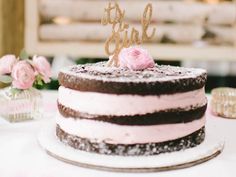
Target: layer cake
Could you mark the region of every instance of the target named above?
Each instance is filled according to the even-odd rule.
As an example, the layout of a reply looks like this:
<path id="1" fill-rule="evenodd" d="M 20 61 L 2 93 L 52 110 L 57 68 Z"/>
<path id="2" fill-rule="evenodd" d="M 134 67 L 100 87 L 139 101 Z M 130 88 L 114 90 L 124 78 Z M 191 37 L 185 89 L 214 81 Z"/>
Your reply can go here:
<path id="1" fill-rule="evenodd" d="M 129 156 L 134 155 L 156 155 L 162 153 L 171 152 L 193 147 L 199 144 L 204 140 L 205 134 L 205 112 L 207 105 L 204 88 L 206 80 L 206 71 L 202 69 L 187 68 L 155 64 L 154 67 L 136 71 L 127 68 L 115 67 L 107 67 L 105 61 L 93 64 L 77 65 L 65 68 L 59 74 L 59 81 L 61 85 L 59 89 L 58 103 L 59 115 L 56 120 L 56 134 L 60 140 L 76 149 L 100 154 Z"/>

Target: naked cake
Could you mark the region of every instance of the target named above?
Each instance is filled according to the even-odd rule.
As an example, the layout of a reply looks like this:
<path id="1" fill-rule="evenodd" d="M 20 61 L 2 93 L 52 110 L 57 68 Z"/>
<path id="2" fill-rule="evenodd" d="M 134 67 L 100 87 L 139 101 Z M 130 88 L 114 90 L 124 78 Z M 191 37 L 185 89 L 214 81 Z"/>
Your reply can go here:
<path id="1" fill-rule="evenodd" d="M 59 89 L 58 106 L 60 114 L 57 118 L 57 124 L 56 133 L 60 140 L 73 147 L 80 150 L 104 154 L 119 155 L 151 155 L 181 150 L 195 146 L 201 143 L 204 139 L 205 112 L 207 105 L 204 88 L 206 80 L 206 71 L 202 69 L 187 68 L 155 64 L 153 67 L 142 70 L 131 70 L 127 68 L 113 67 L 107 67 L 105 62 L 92 64 L 78 65 L 66 68 L 59 73 L 59 81 L 61 85 Z"/>
<path id="2" fill-rule="evenodd" d="M 126 23 L 124 20 L 125 11 L 121 10 L 117 2 L 113 5 L 109 3 L 102 20 L 102 24 L 112 26 L 112 33 L 105 44 L 105 50 L 109 57 L 108 62 L 101 62 L 93 64 L 77 65 L 65 68 L 59 74 L 59 81 L 61 85 L 59 89 L 58 103 L 59 115 L 56 120 L 56 134 L 61 141 L 76 149 L 83 151 L 100 154 L 129 156 L 136 155 L 153 155 L 182 150 L 196 146 L 204 141 L 205 133 L 204 129 L 205 123 L 205 112 L 207 104 L 204 88 L 206 80 L 206 71 L 202 69 L 185 68 L 172 66 L 160 65 L 155 64 L 154 60 L 147 50 L 143 49 L 139 44 L 150 39 L 155 35 L 155 29 L 148 30 L 152 14 L 152 5 L 148 3 L 145 9 L 141 20 L 142 32 L 140 37 L 138 30 Z M 115 49 L 111 51 L 112 45 L 111 41 L 115 41 Z M 131 29 L 131 33 L 128 33 L 128 29 Z"/>

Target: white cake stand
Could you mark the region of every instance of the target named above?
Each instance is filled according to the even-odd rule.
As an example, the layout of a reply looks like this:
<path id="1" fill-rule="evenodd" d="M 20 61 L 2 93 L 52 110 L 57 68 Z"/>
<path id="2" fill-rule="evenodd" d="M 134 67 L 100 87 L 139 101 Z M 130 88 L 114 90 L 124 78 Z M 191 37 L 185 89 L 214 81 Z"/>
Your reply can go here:
<path id="1" fill-rule="evenodd" d="M 119 156 L 103 155 L 92 153 L 84 152 L 73 148 L 59 141 L 55 134 L 55 129 L 56 125 L 55 122 L 51 122 L 41 130 L 38 137 L 38 141 L 41 146 L 47 153 L 55 158 L 64 162 L 78 166 L 96 169 L 109 171 L 124 172 L 152 172 L 173 170 L 178 169 L 190 167 L 207 161 L 219 155 L 222 151 L 224 147 L 224 142 L 223 138 L 215 137 L 214 134 L 214 129 L 208 126 L 206 132 L 206 137 L 203 143 L 196 147 L 181 151 L 151 156 Z"/>

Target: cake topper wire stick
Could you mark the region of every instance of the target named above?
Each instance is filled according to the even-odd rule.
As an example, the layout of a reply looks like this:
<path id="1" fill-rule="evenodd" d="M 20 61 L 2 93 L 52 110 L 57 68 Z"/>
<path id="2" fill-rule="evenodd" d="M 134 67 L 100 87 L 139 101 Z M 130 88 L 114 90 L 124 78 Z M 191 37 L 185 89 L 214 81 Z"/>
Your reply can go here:
<path id="1" fill-rule="evenodd" d="M 147 33 L 148 28 L 151 21 L 152 15 L 152 4 L 149 3 L 145 8 L 141 21 L 142 29 L 142 36 L 140 40 L 139 31 L 132 27 L 132 29 L 130 35 L 130 39 L 128 36 L 129 24 L 124 22 L 125 12 L 125 10 L 122 11 L 117 2 L 113 6 L 110 2 L 107 8 L 104 9 L 104 14 L 101 23 L 104 25 L 112 24 L 112 33 L 110 37 L 109 36 L 105 43 L 105 49 L 106 53 L 110 56 L 107 65 L 109 66 L 113 66 L 118 67 L 119 65 L 119 61 L 118 59 L 120 51 L 125 47 L 129 47 L 132 45 L 138 45 L 154 37 L 156 30 L 154 27 L 150 36 Z M 113 43 L 114 49 L 111 51 L 110 47 Z"/>

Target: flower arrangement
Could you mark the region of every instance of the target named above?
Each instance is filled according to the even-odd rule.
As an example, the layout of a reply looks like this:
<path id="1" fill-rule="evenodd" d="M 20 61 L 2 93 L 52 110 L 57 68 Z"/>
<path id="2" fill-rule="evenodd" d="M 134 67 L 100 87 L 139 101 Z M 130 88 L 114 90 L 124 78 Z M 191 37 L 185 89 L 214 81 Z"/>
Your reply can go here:
<path id="1" fill-rule="evenodd" d="M 6 83 L 7 84 L 11 84 L 13 89 L 22 90 L 28 89 L 34 86 L 39 85 L 43 85 L 44 83 L 48 83 L 50 82 L 51 72 L 51 68 L 50 64 L 45 57 L 35 55 L 31 60 L 25 52 L 21 52 L 20 58 L 19 56 L 17 59 L 15 55 L 7 55 L 3 56 L 0 60 L 0 82 Z"/>

